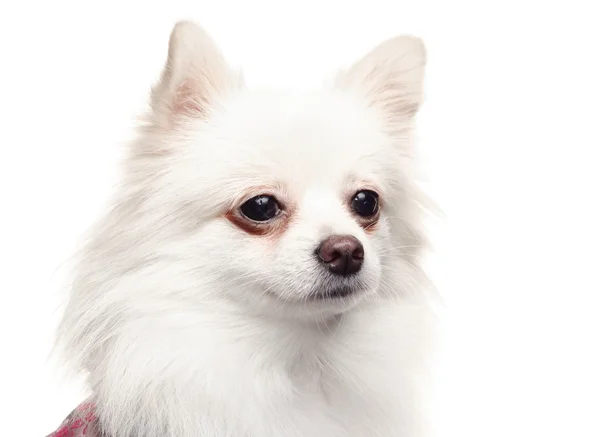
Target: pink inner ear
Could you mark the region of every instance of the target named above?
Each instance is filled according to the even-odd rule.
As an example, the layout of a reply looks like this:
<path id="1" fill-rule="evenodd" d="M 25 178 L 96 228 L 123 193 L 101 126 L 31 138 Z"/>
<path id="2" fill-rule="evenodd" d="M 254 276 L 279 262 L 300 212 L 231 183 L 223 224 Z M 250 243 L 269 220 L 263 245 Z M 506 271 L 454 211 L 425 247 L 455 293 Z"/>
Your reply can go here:
<path id="1" fill-rule="evenodd" d="M 205 115 L 205 108 L 207 103 L 199 86 L 199 84 L 187 79 L 177 87 L 172 109 L 174 114 L 183 115 L 196 116 L 196 117 Z"/>

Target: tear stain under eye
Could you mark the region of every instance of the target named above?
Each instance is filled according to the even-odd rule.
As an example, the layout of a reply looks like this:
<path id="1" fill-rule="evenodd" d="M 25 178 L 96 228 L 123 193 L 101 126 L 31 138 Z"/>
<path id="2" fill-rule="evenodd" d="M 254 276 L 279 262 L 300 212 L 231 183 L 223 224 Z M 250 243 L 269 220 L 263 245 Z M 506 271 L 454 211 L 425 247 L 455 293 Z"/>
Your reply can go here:
<path id="1" fill-rule="evenodd" d="M 372 234 L 376 232 L 378 228 L 379 218 L 379 214 L 377 214 L 377 218 L 373 221 L 369 223 L 359 223 L 364 230 L 367 234 Z"/>
<path id="2" fill-rule="evenodd" d="M 230 210 L 224 216 L 228 221 L 238 228 L 250 235 L 277 239 L 281 237 L 289 227 L 289 223 L 291 219 L 289 212 L 280 212 L 282 214 L 269 223 L 255 223 L 245 218 L 234 210 Z"/>

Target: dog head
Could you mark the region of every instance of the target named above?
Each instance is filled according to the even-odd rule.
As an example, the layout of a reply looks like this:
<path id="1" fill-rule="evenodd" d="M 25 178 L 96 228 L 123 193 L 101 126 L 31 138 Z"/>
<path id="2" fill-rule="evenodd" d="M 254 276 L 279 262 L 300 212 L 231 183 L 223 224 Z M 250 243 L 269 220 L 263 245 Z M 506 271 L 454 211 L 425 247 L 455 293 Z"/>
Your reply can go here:
<path id="1" fill-rule="evenodd" d="M 410 134 L 421 101 L 425 53 L 421 41 L 412 37 L 396 37 L 381 44 L 321 89 L 302 94 L 246 89 L 239 74 L 230 69 L 214 42 L 199 26 L 183 21 L 172 32 L 165 69 L 151 96 L 152 111 L 149 122 L 127 156 L 123 185 L 113 209 L 95 232 L 80 271 L 79 288 L 100 287 L 115 300 L 137 299 L 166 307 L 181 302 L 200 302 L 208 296 L 221 298 L 258 311 L 316 315 L 342 313 L 363 300 L 398 293 L 411 288 L 412 260 L 420 244 L 417 192 L 410 173 L 412 166 Z"/>
<path id="2" fill-rule="evenodd" d="M 152 246 L 153 256 L 162 257 L 167 246 L 187 275 L 197 275 L 203 286 L 251 307 L 267 306 L 303 312 L 344 311 L 369 296 L 393 291 L 397 287 L 385 276 L 396 253 L 411 252 L 411 215 L 414 211 L 413 186 L 409 172 L 411 150 L 410 135 L 413 119 L 420 105 L 425 55 L 421 41 L 412 37 L 398 37 L 384 42 L 321 90 L 302 94 L 246 90 L 239 75 L 231 70 L 210 37 L 193 23 L 179 23 L 172 32 L 166 68 L 152 95 L 153 113 L 150 131 L 132 154 L 130 167 L 140 178 L 149 204 L 154 204 L 161 217 L 171 217 L 163 223 L 149 215 L 143 219 L 153 226 L 171 225 L 171 238 Z M 144 238 L 153 239 L 153 230 Z"/>

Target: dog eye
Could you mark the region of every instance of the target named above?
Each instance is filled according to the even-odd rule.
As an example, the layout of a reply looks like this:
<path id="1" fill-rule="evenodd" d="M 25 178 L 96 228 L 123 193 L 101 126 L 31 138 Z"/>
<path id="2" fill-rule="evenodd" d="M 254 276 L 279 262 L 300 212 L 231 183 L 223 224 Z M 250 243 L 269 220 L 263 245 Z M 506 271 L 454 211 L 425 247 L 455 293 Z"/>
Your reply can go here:
<path id="1" fill-rule="evenodd" d="M 240 209 L 242 214 L 247 218 L 253 221 L 260 222 L 264 222 L 270 220 L 275 217 L 280 213 L 280 208 L 278 202 L 274 197 L 266 195 L 259 195 L 245 202 Z"/>
<path id="2" fill-rule="evenodd" d="M 367 190 L 357 192 L 352 201 L 351 205 L 354 211 L 359 215 L 363 217 L 370 217 L 374 215 L 378 212 L 379 206 L 379 198 L 378 194 L 373 191 Z"/>

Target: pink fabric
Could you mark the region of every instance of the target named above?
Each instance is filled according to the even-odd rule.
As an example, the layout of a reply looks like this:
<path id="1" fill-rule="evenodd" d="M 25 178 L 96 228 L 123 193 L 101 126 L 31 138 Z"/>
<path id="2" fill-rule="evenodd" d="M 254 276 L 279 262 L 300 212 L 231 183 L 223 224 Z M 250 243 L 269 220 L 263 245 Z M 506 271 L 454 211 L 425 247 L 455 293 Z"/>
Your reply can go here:
<path id="1" fill-rule="evenodd" d="M 90 402 L 85 402 L 79 406 L 67 417 L 56 431 L 48 435 L 47 437 L 79 437 L 83 436 L 88 437 L 102 437 L 102 436 L 94 410 L 94 404 Z"/>

